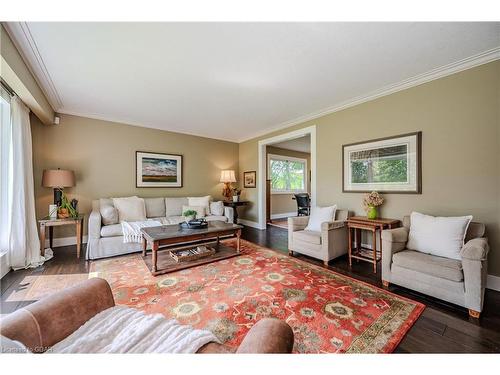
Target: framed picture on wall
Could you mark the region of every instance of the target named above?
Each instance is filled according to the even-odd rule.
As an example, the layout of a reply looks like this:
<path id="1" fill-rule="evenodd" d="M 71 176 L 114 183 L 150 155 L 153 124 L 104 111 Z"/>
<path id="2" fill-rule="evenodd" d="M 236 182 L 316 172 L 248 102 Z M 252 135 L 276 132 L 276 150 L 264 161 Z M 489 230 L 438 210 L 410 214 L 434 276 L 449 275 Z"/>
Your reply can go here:
<path id="1" fill-rule="evenodd" d="M 136 151 L 136 187 L 182 187 L 182 173 L 183 169 L 182 160 L 183 162 L 182 155 L 157 153 L 146 152 L 140 151 Z"/>
<path id="2" fill-rule="evenodd" d="M 244 172 L 244 188 L 256 188 L 256 171 L 246 171 L 248 172 Z"/>
<path id="3" fill-rule="evenodd" d="M 344 145 L 343 146 L 343 192 L 367 192 L 376 191 L 386 193 L 396 193 L 421 194 L 422 188 L 421 144 L 422 132 L 407 134 Z"/>

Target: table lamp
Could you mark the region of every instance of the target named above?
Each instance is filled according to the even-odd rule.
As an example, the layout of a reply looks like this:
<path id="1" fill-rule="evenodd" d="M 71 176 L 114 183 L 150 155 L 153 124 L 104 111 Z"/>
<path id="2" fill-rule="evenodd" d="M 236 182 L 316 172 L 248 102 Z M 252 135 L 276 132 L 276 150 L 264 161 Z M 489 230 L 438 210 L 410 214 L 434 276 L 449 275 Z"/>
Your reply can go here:
<path id="1" fill-rule="evenodd" d="M 42 186 L 46 187 L 50 187 L 54 189 L 54 202 L 58 207 L 61 205 L 62 195 L 62 189 L 66 187 L 71 187 L 75 186 L 75 177 L 74 172 L 70 170 L 53 169 L 51 170 L 44 170 L 42 177 Z"/>
<path id="2" fill-rule="evenodd" d="M 220 182 L 224 183 L 222 194 L 228 201 L 231 196 L 232 192 L 232 190 L 231 183 L 236 182 L 235 174 L 234 170 L 223 170 L 222 169 L 221 174 Z"/>

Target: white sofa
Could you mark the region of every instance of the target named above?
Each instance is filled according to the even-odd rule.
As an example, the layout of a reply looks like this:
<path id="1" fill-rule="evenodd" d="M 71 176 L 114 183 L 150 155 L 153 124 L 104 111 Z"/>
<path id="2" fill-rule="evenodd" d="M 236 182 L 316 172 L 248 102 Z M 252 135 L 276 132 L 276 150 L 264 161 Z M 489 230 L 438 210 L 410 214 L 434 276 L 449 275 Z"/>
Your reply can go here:
<path id="1" fill-rule="evenodd" d="M 88 240 L 86 258 L 88 260 L 103 258 L 142 251 L 142 244 L 138 243 L 124 243 L 121 225 L 118 221 L 104 225 L 101 213 L 101 205 L 113 205 L 113 199 L 101 199 L 92 201 L 92 211 L 89 218 L 88 233 Z M 188 206 L 188 197 L 165 198 L 161 197 L 159 198 L 144 198 L 145 203 L 146 215 L 147 219 L 154 219 L 160 222 L 164 225 L 174 224 L 178 224 L 184 220 L 182 213 L 182 206 Z M 233 222 L 234 212 L 231 207 L 224 207 L 224 216 L 208 215 L 204 218 L 208 221 L 213 221 L 217 220 L 227 222 Z"/>

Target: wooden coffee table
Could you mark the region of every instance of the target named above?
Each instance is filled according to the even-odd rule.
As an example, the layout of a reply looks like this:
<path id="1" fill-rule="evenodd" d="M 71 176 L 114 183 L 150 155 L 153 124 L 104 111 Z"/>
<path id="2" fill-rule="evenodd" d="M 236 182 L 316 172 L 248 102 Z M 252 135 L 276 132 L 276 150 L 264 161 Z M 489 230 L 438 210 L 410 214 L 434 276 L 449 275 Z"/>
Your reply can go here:
<path id="1" fill-rule="evenodd" d="M 141 230 L 143 237 L 143 254 L 144 260 L 154 276 L 184 269 L 236 256 L 240 254 L 240 239 L 242 226 L 237 224 L 227 223 L 220 221 L 208 222 L 208 227 L 201 229 L 189 229 L 183 228 L 179 225 L 167 225 L 143 228 Z M 185 248 L 193 248 L 201 244 L 207 244 L 212 242 L 216 253 L 206 257 L 184 262 L 176 262 L 170 255 L 170 251 Z M 220 244 L 220 237 L 236 235 L 237 241 L 237 249 Z M 151 245 L 152 251 L 152 256 L 147 258 L 147 245 L 148 241 Z M 159 251 L 161 246 L 163 251 Z"/>

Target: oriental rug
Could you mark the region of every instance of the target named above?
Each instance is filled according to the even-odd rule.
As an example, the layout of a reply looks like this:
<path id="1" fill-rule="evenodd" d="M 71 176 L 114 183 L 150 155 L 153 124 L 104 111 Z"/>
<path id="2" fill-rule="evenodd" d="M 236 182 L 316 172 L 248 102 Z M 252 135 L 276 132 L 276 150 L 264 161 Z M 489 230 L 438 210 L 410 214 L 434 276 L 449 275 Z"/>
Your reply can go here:
<path id="1" fill-rule="evenodd" d="M 374 286 L 272 250 L 242 240 L 242 255 L 232 258 L 156 277 L 152 276 L 140 254 L 95 261 L 91 264 L 91 276 L 105 278 L 110 284 L 117 304 L 133 307 L 149 313 L 161 313 L 168 318 L 176 318 L 180 323 L 211 330 L 224 344 L 234 347 L 238 346 L 249 329 L 259 320 L 265 317 L 274 317 L 285 321 L 292 327 L 295 337 L 294 353 L 391 353 L 425 308 L 423 304 L 408 299 Z M 227 245 L 236 246 L 233 239 L 225 241 Z"/>

